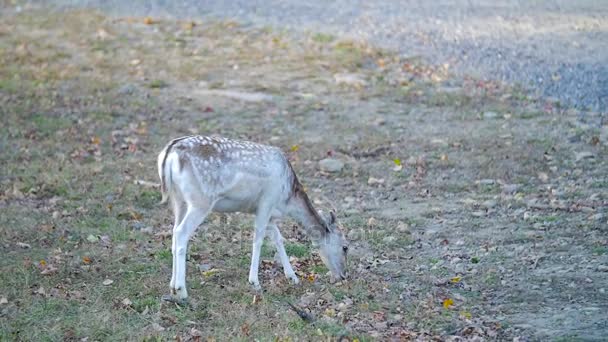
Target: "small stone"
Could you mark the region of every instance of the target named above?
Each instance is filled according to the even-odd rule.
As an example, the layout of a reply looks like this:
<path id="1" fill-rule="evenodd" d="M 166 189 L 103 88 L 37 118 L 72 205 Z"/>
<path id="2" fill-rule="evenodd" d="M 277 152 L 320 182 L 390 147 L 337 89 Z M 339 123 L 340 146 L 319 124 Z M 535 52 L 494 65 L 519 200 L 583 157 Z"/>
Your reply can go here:
<path id="1" fill-rule="evenodd" d="M 30 249 L 31 247 L 31 245 L 26 243 L 21 242 L 17 242 L 16 245 L 21 248 L 26 249 Z"/>
<path id="2" fill-rule="evenodd" d="M 391 243 L 395 241 L 396 239 L 396 237 L 392 236 L 387 236 L 383 238 L 383 242 L 386 243 Z"/>
<path id="3" fill-rule="evenodd" d="M 335 173 L 340 172 L 343 168 L 345 163 L 340 160 L 332 158 L 327 158 L 320 161 L 319 162 L 319 166 L 321 170 L 322 171 Z"/>
<path id="4" fill-rule="evenodd" d="M 152 326 L 153 329 L 158 332 L 161 332 L 165 330 L 165 328 L 161 326 L 161 325 L 157 323 L 153 323 Z"/>
<path id="5" fill-rule="evenodd" d="M 493 179 L 481 179 L 483 180 L 479 180 L 478 183 L 482 185 L 493 185 L 497 182 Z"/>
<path id="6" fill-rule="evenodd" d="M 388 328 L 388 322 L 378 322 L 373 324 L 374 329 L 378 331 L 385 332 Z"/>
<path id="7" fill-rule="evenodd" d="M 378 179 L 373 177 L 369 177 L 368 181 L 368 185 L 382 184 L 386 181 L 383 179 Z"/>
<path id="8" fill-rule="evenodd" d="M 492 111 L 488 111 L 483 113 L 483 118 L 486 119 L 494 119 L 498 117 L 498 113 Z"/>
<path id="9" fill-rule="evenodd" d="M 512 194 L 516 193 L 519 188 L 519 185 L 517 184 L 504 184 L 502 188 L 502 192 L 505 194 Z"/>
<path id="10" fill-rule="evenodd" d="M 128 298 L 124 298 L 122 301 L 122 303 L 124 306 L 128 306 L 132 305 L 132 301 Z"/>
<path id="11" fill-rule="evenodd" d="M 204 272 L 208 271 L 212 268 L 210 264 L 200 264 L 198 265 L 199 271 Z"/>
<path id="12" fill-rule="evenodd" d="M 0 300 L 0 305 L 7 304 L 8 304 L 8 299 L 5 297 L 1 297 Z"/>
<path id="13" fill-rule="evenodd" d="M 485 216 L 486 213 L 483 211 L 475 211 L 471 212 L 471 215 L 475 217 L 481 217 Z"/>
<path id="14" fill-rule="evenodd" d="M 189 332 L 190 335 L 194 337 L 199 337 L 203 336 L 203 333 L 199 330 L 195 328 L 191 328 Z"/>
<path id="15" fill-rule="evenodd" d="M 494 200 L 487 200 L 482 203 L 482 205 L 483 207 L 488 208 L 494 208 L 497 204 L 498 203 Z"/>
<path id="16" fill-rule="evenodd" d="M 408 224 L 402 221 L 399 221 L 397 225 L 397 230 L 402 233 L 410 233 L 410 228 Z"/>
<path id="17" fill-rule="evenodd" d="M 589 218 L 590 220 L 595 221 L 603 221 L 603 220 L 605 216 L 603 213 L 596 213 L 598 214 L 591 215 Z"/>
<path id="18" fill-rule="evenodd" d="M 146 227 L 141 229 L 141 231 L 142 233 L 152 235 L 154 232 L 154 228 L 152 226 L 148 226 Z"/>
<path id="19" fill-rule="evenodd" d="M 540 180 L 544 183 L 548 182 L 549 178 L 548 174 L 544 172 L 539 172 L 538 175 L 539 180 Z"/>
<path id="20" fill-rule="evenodd" d="M 598 265 L 597 270 L 597 271 L 602 272 L 608 272 L 608 265 Z"/>
<path id="21" fill-rule="evenodd" d="M 102 282 L 102 283 L 104 286 L 108 286 L 112 284 L 113 284 L 114 281 L 110 279 L 107 279 Z"/>
<path id="22" fill-rule="evenodd" d="M 130 84 L 125 84 L 118 89 L 118 93 L 121 95 L 129 95 L 134 93 L 137 89 L 134 85 Z M 139 60 L 133 60 L 131 63 L 134 65 L 135 65 L 139 64 Z M 132 63 L 136 62 L 136 64 L 134 64 Z"/>
<path id="23" fill-rule="evenodd" d="M 350 86 L 359 87 L 363 87 L 367 85 L 367 82 L 362 75 L 350 73 L 339 73 L 341 74 L 336 74 L 334 75 L 334 79 L 337 84 L 342 84 Z"/>
<path id="24" fill-rule="evenodd" d="M 585 159 L 594 158 L 595 158 L 595 156 L 592 152 L 586 151 L 582 151 L 584 152 L 577 152 L 575 155 L 575 160 L 578 161 Z"/>

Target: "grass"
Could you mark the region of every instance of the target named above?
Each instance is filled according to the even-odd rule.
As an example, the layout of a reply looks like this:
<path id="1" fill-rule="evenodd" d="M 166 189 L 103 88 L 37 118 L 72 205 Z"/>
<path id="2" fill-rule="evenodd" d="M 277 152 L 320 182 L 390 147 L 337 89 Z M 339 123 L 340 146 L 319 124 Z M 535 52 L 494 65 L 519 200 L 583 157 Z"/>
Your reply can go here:
<path id="1" fill-rule="evenodd" d="M 554 147 L 566 156 L 573 156 L 557 123 L 546 131 L 528 104 L 506 103 L 497 96 L 467 91 L 443 92 L 435 76 L 446 76 L 416 60 L 406 60 L 363 44 L 320 33 L 302 41 L 269 29 L 244 28 L 234 23 L 210 21 L 184 29 L 182 23 L 165 20 L 147 26 L 141 18 L 110 19 L 88 11 L 57 13 L 30 11 L 3 18 L 0 28 L 0 110 L 4 125 L 0 129 L 0 253 L 0 299 L 0 340 L 144 340 L 193 339 L 192 327 L 201 332 L 204 339 L 271 340 L 337 340 L 342 336 L 363 341 L 412 337 L 445 339 L 471 325 L 459 312 L 487 312 L 473 323 L 487 330 L 493 328 L 495 301 L 509 314 L 531 309 L 519 298 L 514 306 L 502 300 L 515 291 L 510 284 L 526 284 L 534 274 L 521 259 L 552 250 L 546 246 L 576 246 L 589 258 L 606 255 L 604 238 L 588 225 L 586 212 L 569 212 L 534 211 L 535 221 L 551 224 L 551 233 L 531 238 L 526 231 L 535 222 L 523 222 L 515 210 L 524 209 L 528 197 L 562 199 L 532 181 L 538 170 L 551 167 L 535 157 Z M 305 235 L 288 221 L 281 224 L 287 250 L 301 279 L 299 287 L 288 283 L 277 262 L 264 262 L 259 273 L 264 292 L 255 293 L 247 283 L 252 233 L 252 218 L 244 215 L 211 216 L 189 244 L 188 279 L 191 306 L 178 306 L 159 300 L 168 290 L 172 260 L 170 230 L 173 223 L 169 208 L 159 205 L 160 193 L 152 183 L 157 182 L 156 154 L 171 137 L 199 133 L 270 142 L 284 149 L 318 207 L 336 208 L 348 233 L 356 229 L 367 233 L 351 242 L 349 282 L 330 284 L 326 269 Z M 551 189 L 565 189 L 586 200 L 603 187 L 606 164 L 600 157 L 592 168 L 583 168 L 581 176 L 589 178 L 589 189 L 578 186 L 572 176 L 552 177 Z M 272 93 L 274 101 L 259 103 L 199 95 L 202 80 L 211 88 Z M 481 218 L 471 219 L 461 196 L 482 200 L 500 197 L 501 204 Z M 338 86 L 332 75 L 346 71 L 365 75 L 370 84 L 359 88 Z M 546 303 L 588 300 L 557 281 Z M 476 185 L 474 181 L 487 178 L 522 184 L 518 201 L 502 193 L 500 184 Z M 319 173 L 316 162 L 328 155 L 345 160 L 346 166 L 340 174 Z M 441 285 L 441 280 L 461 273 L 479 296 L 460 288 Z M 307 308 L 317 319 L 313 325 L 305 322 L 284 305 L 287 300 Z M 489 108 L 514 115 L 511 119 L 480 120 L 477 114 Z M 442 308 L 442 298 L 457 295 L 467 298 L 452 310 Z M 503 339 L 536 334 L 505 328 L 496 333 Z M 274 247 L 266 240 L 262 252 L 264 259 L 273 259 Z M 402 173 L 393 171 L 392 155 L 404 161 Z M 409 223 L 408 234 L 394 231 L 398 221 Z M 499 137 L 506 131 L 514 135 L 510 148 Z M 601 286 L 603 278 L 591 273 L 590 287 Z M 402 314 L 403 320 L 385 325 L 387 317 Z M 368 185 L 369 176 L 385 179 L 384 184 Z M 378 155 L 353 156 L 383 146 Z M 438 137 L 449 144 L 437 147 L 429 142 Z M 405 163 L 410 156 L 427 162 L 414 165 Z M 212 273 L 197 271 L 202 263 L 212 266 Z M 537 272 L 550 265 L 545 258 L 537 263 Z M 497 270 L 513 270 L 500 276 L 510 281 L 503 286 Z M 572 225 L 586 233 L 577 235 L 567 229 Z M 575 208 L 598 203 L 567 203 Z M 449 163 L 437 160 L 444 153 L 450 156 Z M 516 92 L 514 96 L 524 102 L 528 97 Z M 603 146 L 593 147 L 601 157 Z"/>

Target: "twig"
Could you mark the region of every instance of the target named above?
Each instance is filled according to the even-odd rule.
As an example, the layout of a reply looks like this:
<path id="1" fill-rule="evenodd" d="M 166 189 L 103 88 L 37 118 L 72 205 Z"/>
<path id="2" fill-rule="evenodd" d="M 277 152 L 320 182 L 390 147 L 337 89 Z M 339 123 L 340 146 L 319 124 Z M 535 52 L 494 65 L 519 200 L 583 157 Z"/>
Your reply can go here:
<path id="1" fill-rule="evenodd" d="M 134 183 L 136 185 L 140 185 L 145 187 L 156 188 L 160 187 L 160 184 L 143 180 L 135 180 Z"/>
<path id="2" fill-rule="evenodd" d="M 314 317 L 310 314 L 302 309 L 299 308 L 292 303 L 288 300 L 284 300 L 290 307 L 292 310 L 296 312 L 301 319 L 308 323 L 312 323 L 314 321 Z"/>

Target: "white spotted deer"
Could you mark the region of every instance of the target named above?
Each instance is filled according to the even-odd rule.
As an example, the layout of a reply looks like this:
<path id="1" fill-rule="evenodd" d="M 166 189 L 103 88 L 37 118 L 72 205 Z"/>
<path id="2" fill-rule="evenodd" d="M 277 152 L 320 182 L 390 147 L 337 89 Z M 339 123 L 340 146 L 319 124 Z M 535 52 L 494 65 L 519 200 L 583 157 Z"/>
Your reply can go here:
<path id="1" fill-rule="evenodd" d="M 315 246 L 319 248 L 321 258 L 330 271 L 333 280 L 346 278 L 346 259 L 348 248 L 343 234 L 337 226 L 335 215 L 332 211 L 327 218 L 322 218 L 312 205 L 287 158 L 278 148 L 249 142 L 231 140 L 219 137 L 189 136 L 172 140 L 158 155 L 158 165 L 163 202 L 170 200 L 175 217 L 172 240 L 173 265 L 170 285 L 172 293 L 179 300 L 187 299 L 186 280 L 186 252 L 189 239 L 210 212 L 242 212 L 255 214 L 255 230 L 249 280 L 255 289 L 261 289 L 258 278 L 259 261 L 263 240 L 267 231 L 276 248 L 286 276 L 297 284 L 298 278 L 289 262 L 277 224 L 280 218 L 287 216 L 297 221 L 305 230 Z"/>

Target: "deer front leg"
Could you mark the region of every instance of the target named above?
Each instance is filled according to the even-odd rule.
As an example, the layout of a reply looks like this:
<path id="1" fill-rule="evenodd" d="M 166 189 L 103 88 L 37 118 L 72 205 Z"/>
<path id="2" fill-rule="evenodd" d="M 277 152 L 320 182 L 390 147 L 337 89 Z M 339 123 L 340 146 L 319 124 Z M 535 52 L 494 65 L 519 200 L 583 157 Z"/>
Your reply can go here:
<path id="1" fill-rule="evenodd" d="M 252 284 L 255 290 L 261 290 L 258 277 L 261 249 L 265 235 L 266 230 L 270 217 L 270 210 L 263 209 L 259 209 L 256 215 L 255 224 L 255 230 L 252 248 L 252 257 L 249 275 L 249 283 Z"/>
<path id="2" fill-rule="evenodd" d="M 268 233 L 271 237 L 277 250 L 284 272 L 285 276 L 289 279 L 295 284 L 299 284 L 299 280 L 289 261 L 289 258 L 285 250 L 283 242 L 283 238 L 280 232 L 276 223 L 271 222 L 268 227 Z"/>

